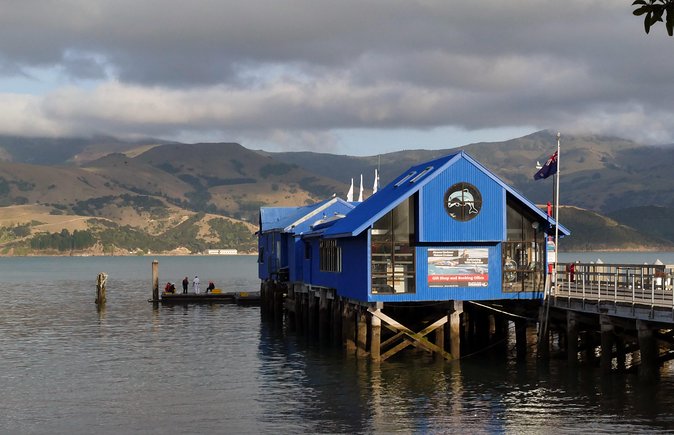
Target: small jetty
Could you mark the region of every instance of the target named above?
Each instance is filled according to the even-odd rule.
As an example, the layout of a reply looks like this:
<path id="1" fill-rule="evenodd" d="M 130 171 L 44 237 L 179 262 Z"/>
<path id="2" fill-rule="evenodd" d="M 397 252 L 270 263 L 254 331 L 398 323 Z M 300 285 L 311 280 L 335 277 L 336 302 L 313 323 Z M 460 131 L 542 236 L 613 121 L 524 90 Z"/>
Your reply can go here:
<path id="1" fill-rule="evenodd" d="M 259 305 L 260 301 L 260 292 L 228 292 L 226 293 L 162 293 L 159 301 L 163 304 L 197 304 L 228 303 L 234 303 L 242 305 Z"/>
<path id="2" fill-rule="evenodd" d="M 245 291 L 237 292 L 224 292 L 220 289 L 215 289 L 207 293 L 199 293 L 193 292 L 189 293 L 175 292 L 177 293 L 159 292 L 159 265 L 158 260 L 153 260 L 152 265 L 152 298 L 148 302 L 165 305 L 188 304 L 225 304 L 234 303 L 240 305 L 259 305 L 261 300 L 261 293 L 258 291 L 249 292 Z"/>

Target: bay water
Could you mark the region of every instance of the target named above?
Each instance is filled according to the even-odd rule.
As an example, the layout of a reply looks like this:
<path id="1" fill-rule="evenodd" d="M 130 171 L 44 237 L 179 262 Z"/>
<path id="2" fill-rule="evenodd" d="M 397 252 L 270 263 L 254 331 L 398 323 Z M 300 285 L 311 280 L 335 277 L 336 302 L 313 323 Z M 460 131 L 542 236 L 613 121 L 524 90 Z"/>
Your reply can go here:
<path id="1" fill-rule="evenodd" d="M 628 433 L 674 432 L 674 368 L 663 366 L 659 383 L 643 385 L 634 374 L 603 374 L 589 366 L 570 371 L 563 360 L 540 366 L 533 358 L 518 364 L 512 351 L 507 358 L 476 354 L 451 363 L 436 361 L 424 353 L 409 352 L 379 364 L 345 355 L 342 351 L 279 330 L 261 320 L 259 308 L 230 305 L 155 307 L 150 302 L 152 257 L 0 257 L 0 434 L 45 434 L 358 433 Z M 159 257 L 160 286 L 199 274 L 202 284 L 210 280 L 225 291 L 258 291 L 256 256 L 193 256 L 189 257 Z M 97 273 L 108 273 L 106 308 L 99 311 L 94 304 Z M 605 254 L 562 254 L 561 261 L 594 261 L 593 256 L 608 262 Z M 655 261 L 651 254 L 633 253 L 627 262 Z M 673 253 L 656 253 L 664 263 L 674 263 Z"/>

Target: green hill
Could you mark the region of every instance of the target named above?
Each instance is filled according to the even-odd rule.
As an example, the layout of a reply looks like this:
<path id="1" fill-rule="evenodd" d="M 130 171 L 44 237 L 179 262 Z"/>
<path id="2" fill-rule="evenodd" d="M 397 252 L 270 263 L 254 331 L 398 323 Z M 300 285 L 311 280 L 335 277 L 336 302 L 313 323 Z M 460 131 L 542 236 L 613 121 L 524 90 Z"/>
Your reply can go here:
<path id="1" fill-rule="evenodd" d="M 155 251 L 193 252 L 208 247 L 235 247 L 242 250 L 255 250 L 254 227 L 260 206 L 295 206 L 311 203 L 336 195 L 344 197 L 351 179 L 363 174 L 367 196 L 371 189 L 375 169 L 379 166 L 382 186 L 414 164 L 456 152 L 460 149 L 399 151 L 378 156 L 360 157 L 307 152 L 279 153 L 252 151 L 236 143 L 183 144 L 152 139 L 128 142 L 106 137 L 71 139 L 16 138 L 0 135 L 0 250 L 5 253 L 59 250 L 70 243 L 70 250 L 93 241 L 90 252 L 140 252 Z M 668 167 L 674 159 L 674 147 L 649 147 L 618 138 L 595 136 L 563 136 L 561 162 L 562 221 L 574 234 L 562 243 L 562 249 L 636 249 L 668 247 L 674 239 L 670 224 L 674 207 L 674 180 Z M 534 181 L 535 163 L 544 161 L 556 148 L 556 137 L 552 132 L 544 131 L 502 142 L 472 144 L 461 148 L 535 202 L 544 203 L 552 197 L 552 180 Z M 600 214 L 610 212 L 610 219 Z"/>

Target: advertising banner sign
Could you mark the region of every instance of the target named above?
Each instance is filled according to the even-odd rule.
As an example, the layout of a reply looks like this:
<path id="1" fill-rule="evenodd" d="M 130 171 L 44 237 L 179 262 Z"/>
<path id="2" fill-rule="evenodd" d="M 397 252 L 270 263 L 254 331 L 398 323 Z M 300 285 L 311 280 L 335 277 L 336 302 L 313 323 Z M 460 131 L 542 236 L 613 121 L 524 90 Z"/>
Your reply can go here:
<path id="1" fill-rule="evenodd" d="M 430 287 L 488 287 L 488 257 L 489 253 L 488 248 L 468 248 L 464 249 L 428 249 L 428 283 Z"/>

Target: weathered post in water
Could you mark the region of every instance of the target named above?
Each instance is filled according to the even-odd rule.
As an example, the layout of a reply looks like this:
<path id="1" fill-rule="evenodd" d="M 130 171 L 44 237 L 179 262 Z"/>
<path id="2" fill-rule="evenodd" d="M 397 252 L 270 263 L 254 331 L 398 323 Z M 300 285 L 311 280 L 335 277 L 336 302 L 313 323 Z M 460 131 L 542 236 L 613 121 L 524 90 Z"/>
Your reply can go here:
<path id="1" fill-rule="evenodd" d="M 97 287 L 96 299 L 95 302 L 99 307 L 104 305 L 106 302 L 106 283 L 108 275 L 102 272 L 98 274 L 96 287 Z"/>
<path id="2" fill-rule="evenodd" d="M 159 288 L 158 265 L 158 260 L 154 259 L 152 263 L 152 300 L 154 301 L 158 301 L 159 299 Z"/>

